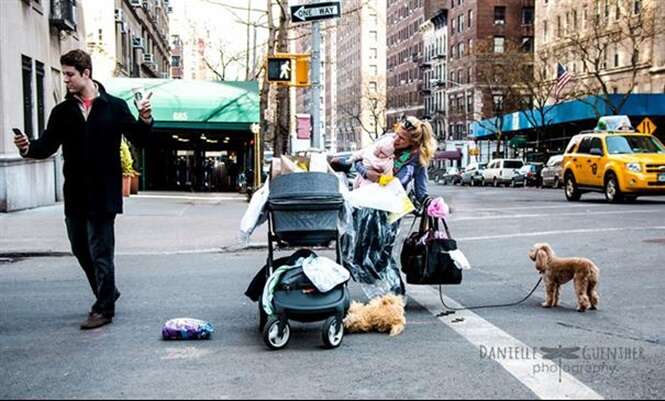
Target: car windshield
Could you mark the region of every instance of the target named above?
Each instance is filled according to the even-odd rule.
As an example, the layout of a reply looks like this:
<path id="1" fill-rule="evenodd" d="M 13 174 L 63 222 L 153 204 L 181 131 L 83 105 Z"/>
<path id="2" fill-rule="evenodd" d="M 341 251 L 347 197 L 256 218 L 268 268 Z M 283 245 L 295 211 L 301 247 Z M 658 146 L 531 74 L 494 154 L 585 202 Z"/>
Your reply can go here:
<path id="1" fill-rule="evenodd" d="M 665 147 L 656 137 L 631 135 L 633 136 L 621 135 L 623 136 L 609 136 L 606 140 L 609 154 L 623 154 L 646 153 L 658 153 L 665 154 Z"/>
<path id="2" fill-rule="evenodd" d="M 523 163 L 519 161 L 505 161 L 504 164 L 504 168 L 507 169 L 518 169 L 522 167 L 523 167 Z"/>

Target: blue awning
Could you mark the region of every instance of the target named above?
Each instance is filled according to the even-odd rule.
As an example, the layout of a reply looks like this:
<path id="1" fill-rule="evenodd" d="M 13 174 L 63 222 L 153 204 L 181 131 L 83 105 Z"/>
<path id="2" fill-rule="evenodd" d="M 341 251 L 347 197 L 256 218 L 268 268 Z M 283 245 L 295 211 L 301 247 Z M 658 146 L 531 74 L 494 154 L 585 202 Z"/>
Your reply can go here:
<path id="1" fill-rule="evenodd" d="M 606 103 L 600 98 L 593 95 L 582 100 L 574 100 L 550 106 L 551 110 L 547 109 L 544 125 L 542 121 L 536 126 L 548 125 L 549 126 L 587 120 L 597 120 L 596 110 L 602 115 L 609 115 L 613 114 Z M 638 118 L 643 117 L 665 117 L 665 94 L 636 94 L 630 95 L 620 114 Z M 524 111 L 508 114 L 503 117 L 502 132 L 509 135 L 516 132 L 534 128 Z M 496 118 L 479 121 L 472 124 L 472 137 L 481 139 L 495 136 Z M 610 95 L 610 100 L 614 104 L 618 104 L 622 100 L 622 95 Z M 534 116 L 538 120 L 541 114 L 535 111 Z"/>

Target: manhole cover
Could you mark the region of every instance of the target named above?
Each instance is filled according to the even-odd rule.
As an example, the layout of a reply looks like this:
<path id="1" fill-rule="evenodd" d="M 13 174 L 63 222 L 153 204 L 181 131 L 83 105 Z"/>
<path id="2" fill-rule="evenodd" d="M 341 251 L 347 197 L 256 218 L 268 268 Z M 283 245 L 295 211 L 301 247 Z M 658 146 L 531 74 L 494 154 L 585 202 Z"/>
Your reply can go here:
<path id="1" fill-rule="evenodd" d="M 642 242 L 649 243 L 665 245 L 665 238 L 661 238 L 663 239 L 655 239 L 645 240 Z"/>

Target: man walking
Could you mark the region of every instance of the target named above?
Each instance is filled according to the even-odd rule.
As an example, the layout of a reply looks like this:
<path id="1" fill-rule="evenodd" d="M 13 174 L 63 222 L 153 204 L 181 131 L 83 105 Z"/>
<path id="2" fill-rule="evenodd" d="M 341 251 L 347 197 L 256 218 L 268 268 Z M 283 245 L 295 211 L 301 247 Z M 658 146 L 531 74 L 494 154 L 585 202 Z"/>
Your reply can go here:
<path id="1" fill-rule="evenodd" d="M 122 212 L 122 175 L 120 159 L 120 143 L 123 134 L 135 145 L 141 145 L 146 142 L 151 131 L 152 115 L 149 95 L 137 104 L 140 114 L 139 122 L 134 118 L 124 100 L 109 95 L 100 83 L 92 79 L 92 65 L 90 56 L 82 50 L 74 50 L 62 56 L 60 60 L 67 89 L 66 99 L 52 110 L 47 127 L 39 139 L 31 141 L 24 135 L 15 137 L 15 144 L 24 158 L 44 159 L 53 155 L 62 145 L 64 162 L 64 187 L 66 226 L 72 250 L 84 271 L 97 299 L 87 318 L 81 325 L 81 329 L 93 329 L 111 323 L 115 313 L 115 303 L 120 295 L 115 285 L 114 264 L 114 224 L 116 215 Z"/>

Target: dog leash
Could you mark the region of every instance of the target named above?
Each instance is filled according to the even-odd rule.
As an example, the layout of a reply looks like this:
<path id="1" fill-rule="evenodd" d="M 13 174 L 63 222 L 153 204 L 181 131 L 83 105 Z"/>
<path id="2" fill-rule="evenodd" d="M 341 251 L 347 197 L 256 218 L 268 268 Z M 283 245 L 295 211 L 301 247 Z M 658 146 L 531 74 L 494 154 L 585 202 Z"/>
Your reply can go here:
<path id="1" fill-rule="evenodd" d="M 444 301 L 443 296 L 442 285 L 439 285 L 439 294 L 440 300 L 445 310 L 437 315 L 437 317 L 441 317 L 456 313 L 454 311 L 474 310 L 481 309 L 498 308 L 516 306 L 521 304 L 527 301 L 535 292 L 540 285 L 542 281 L 542 277 L 541 277 L 531 292 L 523 299 L 517 302 L 508 304 L 486 305 L 475 306 L 460 308 L 455 308 L 447 306 Z"/>

